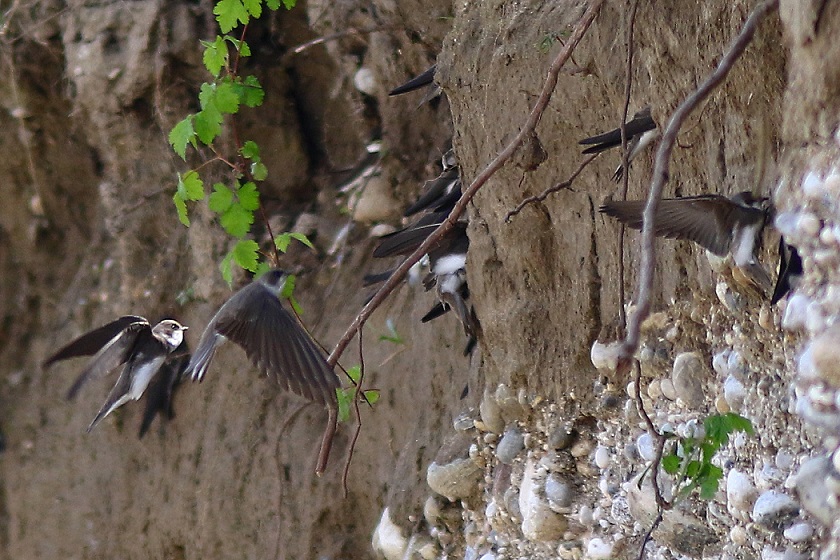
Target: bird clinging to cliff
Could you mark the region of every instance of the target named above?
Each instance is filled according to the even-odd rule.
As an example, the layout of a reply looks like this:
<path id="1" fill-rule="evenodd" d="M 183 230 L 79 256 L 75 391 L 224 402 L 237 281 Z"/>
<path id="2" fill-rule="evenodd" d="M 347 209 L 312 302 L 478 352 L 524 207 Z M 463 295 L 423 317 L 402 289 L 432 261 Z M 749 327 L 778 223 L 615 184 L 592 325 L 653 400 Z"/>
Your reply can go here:
<path id="1" fill-rule="evenodd" d="M 43 364 L 45 368 L 56 362 L 75 357 L 93 355 L 94 357 L 78 377 L 68 392 L 67 398 L 71 400 L 89 378 L 104 375 L 121 365 L 125 364 L 117 381 L 100 410 L 88 428 L 88 433 L 110 413 L 130 400 L 138 400 L 165 362 L 169 354 L 181 345 L 186 327 L 176 321 L 167 319 L 152 327 L 147 319 L 137 316 L 125 316 L 85 334 L 69 343 L 47 359 Z"/>
<path id="2" fill-rule="evenodd" d="M 661 237 L 693 241 L 718 256 L 723 257 L 731 253 L 735 264 L 764 292 L 770 291 L 772 283 L 768 274 L 758 260 L 757 253 L 760 248 L 761 234 L 769 218 L 770 208 L 767 198 L 757 198 L 747 190 L 730 197 L 714 194 L 660 200 L 655 219 L 654 235 Z M 607 201 L 600 207 L 600 211 L 637 230 L 642 230 L 645 201 Z"/>
<path id="3" fill-rule="evenodd" d="M 802 260 L 796 248 L 786 242 L 783 237 L 780 237 L 779 244 L 779 267 L 777 279 L 771 299 L 771 305 L 775 304 L 783 298 L 790 290 L 795 288 L 800 279 L 803 274 L 803 265 Z"/>
<path id="4" fill-rule="evenodd" d="M 648 106 L 635 113 L 633 117 L 625 126 L 627 140 L 628 164 L 646 147 L 658 136 L 657 126 L 651 115 L 650 107 Z M 583 151 L 583 154 L 598 153 L 617 146 L 621 146 L 621 129 L 617 128 L 608 132 L 581 140 L 578 144 L 591 146 Z M 621 179 L 624 170 L 620 164 L 613 175 L 613 180 L 617 182 Z"/>
<path id="5" fill-rule="evenodd" d="M 395 96 L 415 91 L 426 86 L 428 90 L 419 103 L 418 106 L 434 98 L 441 93 L 440 87 L 434 82 L 434 78 L 436 71 L 436 63 L 423 72 L 391 90 L 388 95 Z"/>

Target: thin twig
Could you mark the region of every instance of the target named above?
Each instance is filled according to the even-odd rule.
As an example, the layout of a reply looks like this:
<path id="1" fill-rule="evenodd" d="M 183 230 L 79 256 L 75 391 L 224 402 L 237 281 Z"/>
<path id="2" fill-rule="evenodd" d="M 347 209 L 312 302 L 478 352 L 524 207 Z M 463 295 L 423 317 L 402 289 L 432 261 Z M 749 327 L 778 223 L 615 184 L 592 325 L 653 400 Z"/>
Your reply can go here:
<path id="1" fill-rule="evenodd" d="M 643 560 L 645 555 L 645 548 L 648 542 L 651 540 L 652 534 L 661 522 L 663 517 L 663 512 L 660 510 L 651 526 L 644 536 L 640 549 L 639 560 Z"/>
<path id="2" fill-rule="evenodd" d="M 633 0 L 631 7 L 626 30 L 627 54 L 625 73 L 625 79 L 624 104 L 620 124 L 622 161 L 622 200 L 626 202 L 629 186 L 629 154 L 627 148 L 627 140 L 626 125 L 629 109 L 632 85 L 632 75 L 634 48 L 634 32 L 635 22 L 638 5 L 638 0 Z M 619 233 L 618 263 L 619 271 L 619 321 L 622 331 L 622 335 L 626 334 L 627 325 L 626 321 L 625 300 L 625 277 L 624 254 L 626 227 L 622 222 Z"/>
<path id="3" fill-rule="evenodd" d="M 635 368 L 636 372 L 634 382 L 635 386 L 634 391 L 634 397 L 639 414 L 645 422 L 648 432 L 656 442 L 656 450 L 654 458 L 650 466 L 651 476 L 651 481 L 654 492 L 655 501 L 660 512 L 670 509 L 671 505 L 662 495 L 658 482 L 658 473 L 664 451 L 664 446 L 666 438 L 659 431 L 653 423 L 644 406 L 641 395 L 641 369 L 638 361 L 635 361 Z"/>
<path id="4" fill-rule="evenodd" d="M 362 389 L 365 372 L 365 365 L 363 351 L 363 329 L 359 331 L 358 341 L 359 339 L 359 350 L 360 370 L 358 382 L 355 389 L 354 398 L 354 407 L 357 424 L 350 446 L 342 478 L 342 482 L 344 493 L 345 499 L 349 495 L 347 480 L 348 480 L 349 470 L 356 444 L 362 428 L 362 422 L 359 404 L 360 396 L 364 397 L 364 393 Z"/>
<path id="5" fill-rule="evenodd" d="M 466 189 L 448 217 L 395 271 L 357 316 L 340 339 L 328 360 L 329 365 L 334 365 L 354 336 L 370 316 L 396 287 L 411 267 L 434 245 L 453 228 L 459 217 L 465 212 L 467 205 L 476 193 L 512 156 L 528 136 L 532 134 L 550 100 L 557 83 L 559 72 L 587 31 L 605 0 L 591 0 L 586 12 L 578 22 L 568 43 L 552 63 L 542 91 L 522 129 L 508 145 L 476 178 L 470 186 Z"/>
<path id="6" fill-rule="evenodd" d="M 294 47 L 291 51 L 294 54 L 298 54 L 312 47 L 348 36 L 353 35 L 363 35 L 392 29 L 396 26 L 391 25 L 387 26 L 379 26 L 362 29 L 351 28 L 344 31 L 322 36 Z"/>
<path id="7" fill-rule="evenodd" d="M 670 158 L 681 126 L 694 109 L 724 80 L 751 40 L 761 19 L 772 9 L 778 5 L 778 0 L 766 0 L 755 7 L 746 21 L 741 31 L 714 71 L 677 109 L 672 116 L 665 130 L 657 151 L 651 185 L 643 216 L 643 226 L 641 244 L 641 260 L 637 308 L 628 324 L 628 330 L 619 361 L 619 371 L 628 371 L 634 354 L 638 347 L 642 322 L 647 318 L 650 313 L 655 262 L 655 217 L 663 190 L 669 174 Z"/>
<path id="8" fill-rule="evenodd" d="M 587 157 L 570 177 L 565 181 L 556 184 L 546 189 L 538 195 L 528 197 L 522 201 L 513 209 L 507 213 L 504 219 L 505 223 L 510 223 L 510 219 L 522 211 L 527 205 L 543 201 L 551 194 L 558 191 L 569 188 L 573 182 L 587 165 L 593 161 L 600 153 L 595 153 Z"/>

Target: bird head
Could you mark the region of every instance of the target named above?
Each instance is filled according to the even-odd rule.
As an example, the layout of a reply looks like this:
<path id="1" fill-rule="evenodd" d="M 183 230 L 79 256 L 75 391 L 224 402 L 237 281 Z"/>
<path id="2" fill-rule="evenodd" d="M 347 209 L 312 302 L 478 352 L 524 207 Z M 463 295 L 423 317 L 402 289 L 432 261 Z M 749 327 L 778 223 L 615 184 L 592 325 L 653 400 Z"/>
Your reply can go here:
<path id="1" fill-rule="evenodd" d="M 167 319 L 160 322 L 152 328 L 152 333 L 154 336 L 168 345 L 173 350 L 182 344 L 184 336 L 184 331 L 189 328 L 182 325 L 176 321 Z"/>
<path id="2" fill-rule="evenodd" d="M 285 285 L 287 279 L 290 275 L 289 273 L 281 269 L 272 269 L 261 276 L 258 280 L 260 282 L 270 290 L 279 296 Z"/>

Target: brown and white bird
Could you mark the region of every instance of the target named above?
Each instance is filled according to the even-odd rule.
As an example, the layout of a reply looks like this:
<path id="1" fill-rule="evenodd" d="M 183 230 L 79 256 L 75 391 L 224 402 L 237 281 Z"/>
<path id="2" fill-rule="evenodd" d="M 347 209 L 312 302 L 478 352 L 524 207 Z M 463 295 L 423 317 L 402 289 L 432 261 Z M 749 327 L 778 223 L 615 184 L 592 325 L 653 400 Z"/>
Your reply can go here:
<path id="1" fill-rule="evenodd" d="M 257 368 L 276 379 L 280 385 L 292 392 L 315 402 L 335 408 L 337 402 L 336 389 L 340 387 L 339 379 L 326 361 L 320 349 L 289 312 L 285 310 L 279 298 L 289 274 L 275 268 L 239 290 L 223 304 L 206 327 L 187 367 L 185 374 L 198 381 L 203 379 L 219 345 L 229 339 L 244 349 L 247 356 Z"/>
<path id="2" fill-rule="evenodd" d="M 635 113 L 632 119 L 624 125 L 627 139 L 628 164 L 652 142 L 657 138 L 658 134 L 657 126 L 651 115 L 650 107 L 648 106 Z M 598 153 L 621 145 L 621 129 L 617 128 L 605 133 L 581 140 L 578 144 L 591 146 L 581 153 L 585 154 Z M 623 172 L 622 165 L 619 165 L 613 176 L 613 180 L 617 182 L 622 178 Z"/>
<path id="3" fill-rule="evenodd" d="M 87 333 L 69 343 L 47 359 L 44 363 L 45 368 L 58 361 L 75 357 L 93 355 L 94 357 L 78 377 L 68 392 L 67 398 L 72 399 L 88 379 L 105 375 L 119 366 L 125 364 L 117 381 L 100 410 L 88 428 L 88 433 L 110 413 L 130 400 L 139 400 L 170 354 L 181 345 L 186 327 L 176 321 L 167 319 L 152 327 L 147 319 L 137 316 L 125 316 Z"/>
<path id="4" fill-rule="evenodd" d="M 715 194 L 666 199 L 660 200 L 655 219 L 654 234 L 659 237 L 693 241 L 719 257 L 731 254 L 735 265 L 743 271 L 765 292 L 772 290 L 772 283 L 768 274 L 758 260 L 757 254 L 761 247 L 761 234 L 770 217 L 771 207 L 767 198 L 758 198 L 748 191 L 744 191 L 729 198 Z M 641 230 L 643 226 L 643 214 L 646 201 L 607 201 L 600 207 L 600 211 L 637 230 Z"/>

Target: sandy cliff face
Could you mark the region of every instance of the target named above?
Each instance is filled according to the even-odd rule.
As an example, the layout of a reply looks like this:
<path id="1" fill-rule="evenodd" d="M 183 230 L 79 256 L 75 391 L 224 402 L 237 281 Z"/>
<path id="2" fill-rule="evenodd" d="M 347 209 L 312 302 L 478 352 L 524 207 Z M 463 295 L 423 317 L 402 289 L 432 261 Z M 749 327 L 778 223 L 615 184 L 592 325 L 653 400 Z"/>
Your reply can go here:
<path id="1" fill-rule="evenodd" d="M 645 468 L 651 449 L 623 379 L 591 365 L 592 343 L 616 341 L 619 309 L 618 226 L 597 212 L 604 197 L 621 195 L 610 179 L 619 155 L 603 154 L 571 186 L 505 222 L 504 215 L 522 199 L 567 178 L 582 161 L 577 140 L 616 125 L 623 102 L 626 6 L 608 1 L 564 72 L 529 148 L 546 156 L 534 170 L 521 155 L 493 177 L 470 205 L 469 285 L 482 329 L 479 352 L 464 359 L 462 330 L 453 316 L 419 324 L 434 296 L 405 285 L 378 310 L 364 332 L 369 383 L 382 391 L 382 401 L 368 411 L 350 471 L 349 497 L 341 496 L 341 472 L 352 430 L 341 428 L 328 472 L 319 480 L 312 472 L 325 415 L 262 379 L 233 345 L 221 351 L 204 383 L 182 386 L 175 399 L 176 418 L 137 440 L 141 405 L 128 405 L 87 436 L 83 431 L 108 392 L 108 380 L 90 384 L 73 404 L 62 399 L 80 365 L 72 362 L 43 372 L 39 364 L 56 345 L 119 315 L 174 316 L 191 327 L 191 343 L 229 292 L 216 268 L 229 243 L 207 211 L 196 209 L 189 230 L 179 225 L 171 200 L 176 172 L 187 169 L 167 145 L 167 132 L 194 104 L 203 73 L 198 41 L 217 34 L 210 2 L 15 3 L 2 36 L 2 100 L 0 240 L 0 426 L 3 432 L 0 556 L 10 558 L 403 558 L 634 557 L 655 512 Z M 720 454 L 726 477 L 714 501 L 684 500 L 653 536 L 661 556 L 772 557 L 772 553 L 834 554 L 830 452 L 836 444 L 831 344 L 836 313 L 837 251 L 837 45 L 840 12 L 831 3 L 786 1 L 766 20 L 727 80 L 688 121 L 674 155 L 667 196 L 746 190 L 776 196 L 786 235 L 801 247 L 807 268 L 800 299 L 774 307 L 739 281 L 730 268 L 689 243 L 659 242 L 654 316 L 645 326 L 641 356 L 646 407 L 656 423 L 687 434 L 709 414 L 731 410 L 751 418 L 758 434 L 737 439 Z M 261 191 L 274 230 L 307 229 L 319 254 L 294 248 L 285 263 L 300 270 L 298 293 L 312 334 L 331 348 L 366 300 L 361 276 L 384 265 L 371 262 L 370 222 L 396 224 L 451 137 L 468 183 L 522 127 L 551 63 L 586 2 L 376 3 L 310 2 L 252 25 L 247 33 L 254 53 L 248 67 L 267 89 L 265 106 L 239 116 L 243 132 L 259 142 L 270 174 Z M 649 104 L 660 125 L 717 64 L 754 4 L 713 0 L 701 3 L 641 2 L 638 15 L 631 110 Z M 438 78 L 446 97 L 415 109 L 418 97 L 387 98 L 387 89 L 431 65 L 438 52 Z M 376 137 L 388 147 L 379 175 L 352 201 L 337 188 Z M 631 169 L 629 199 L 647 193 L 653 156 L 646 154 Z M 631 299 L 637 279 L 638 234 L 627 233 L 624 284 Z M 350 28 L 361 30 L 294 55 L 292 46 Z M 391 320 L 406 344 L 378 340 Z M 776 238 L 769 232 L 763 262 L 774 269 Z M 815 357 L 797 378 L 796 358 L 804 347 Z M 372 79 L 367 94 L 355 89 L 361 72 Z M 348 366 L 359 361 L 353 345 L 341 361 Z"/>

